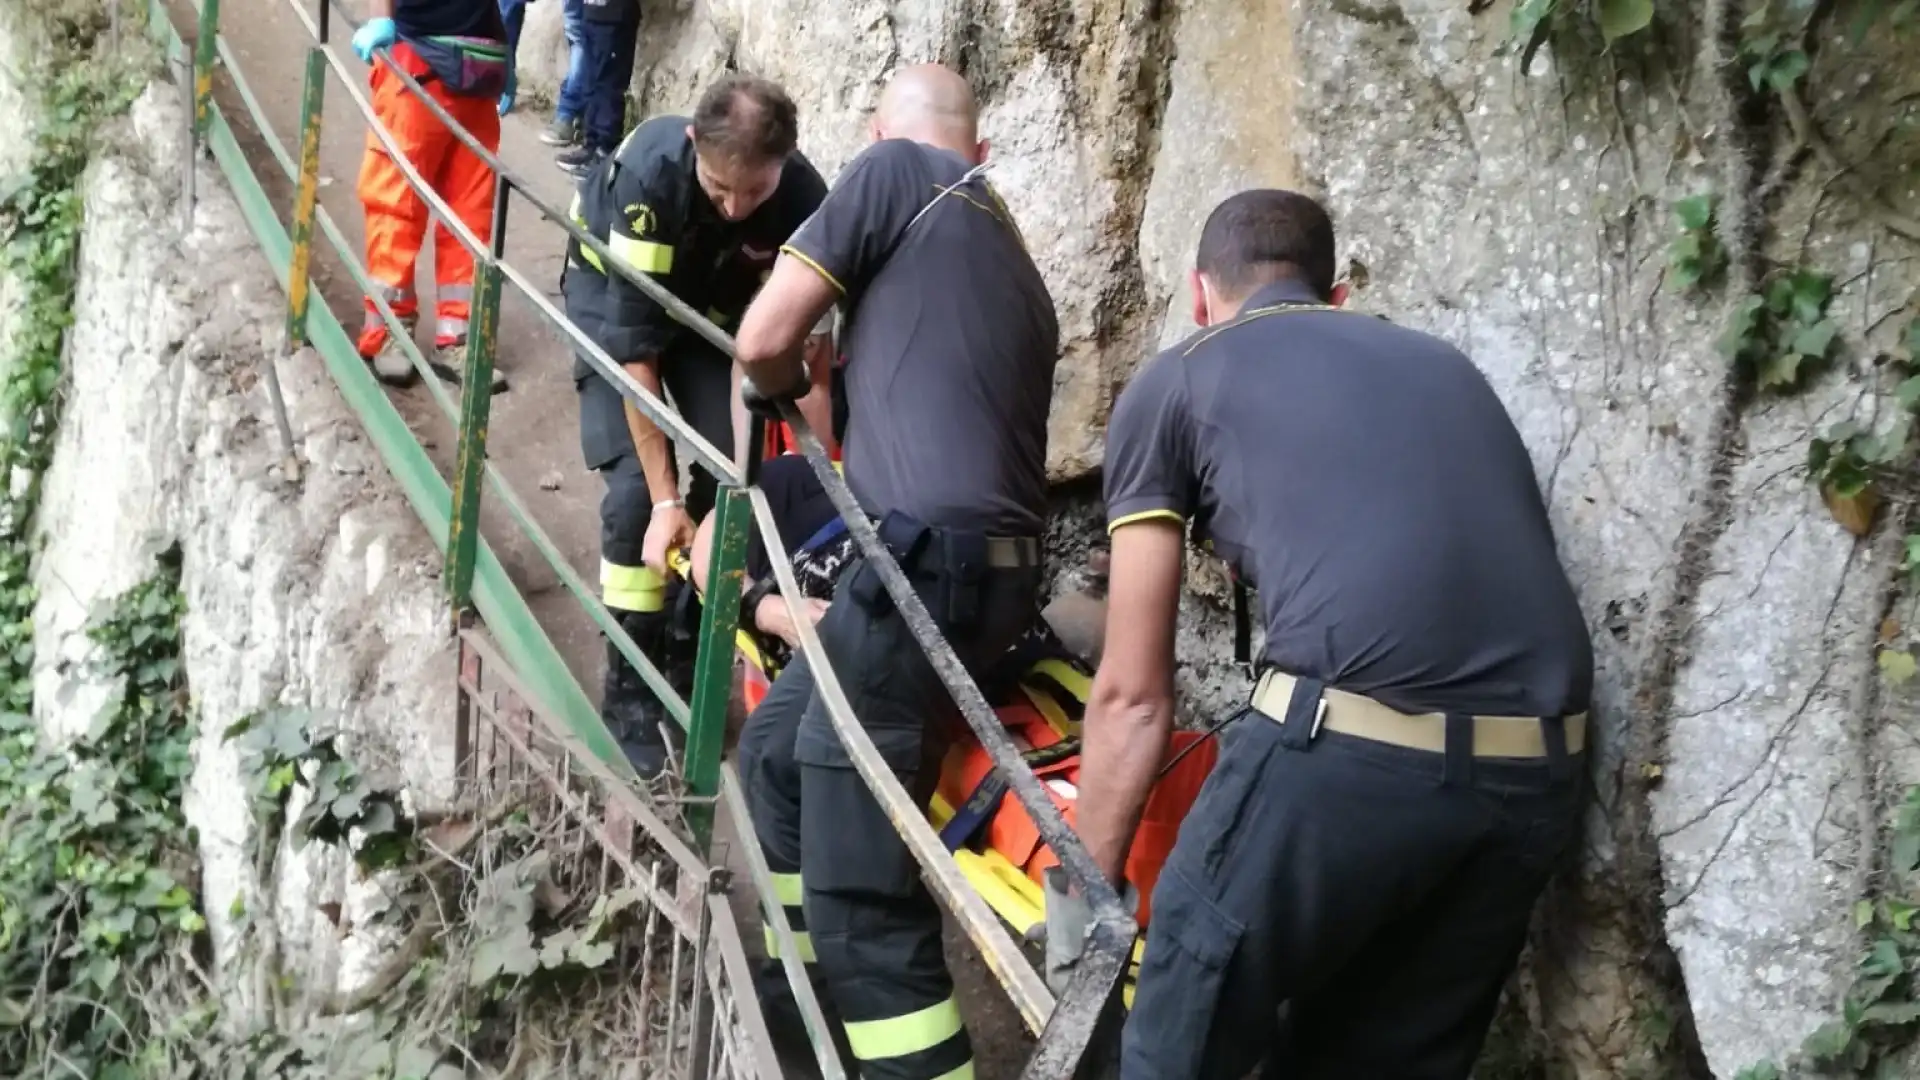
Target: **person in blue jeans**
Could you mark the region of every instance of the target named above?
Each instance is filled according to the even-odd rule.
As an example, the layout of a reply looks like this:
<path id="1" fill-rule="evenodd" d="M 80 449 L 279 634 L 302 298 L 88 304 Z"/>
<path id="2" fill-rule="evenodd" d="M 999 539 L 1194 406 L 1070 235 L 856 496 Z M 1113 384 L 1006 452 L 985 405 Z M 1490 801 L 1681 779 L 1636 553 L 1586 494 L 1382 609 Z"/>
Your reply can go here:
<path id="1" fill-rule="evenodd" d="M 586 43 L 587 73 L 583 80 L 585 103 L 581 144 L 556 156 L 556 165 L 576 178 L 584 176 L 597 162 L 613 152 L 625 133 L 626 95 L 632 79 L 641 14 L 638 0 L 582 0 L 583 12 L 581 21 Z"/>
<path id="2" fill-rule="evenodd" d="M 580 141 L 587 99 L 587 80 L 590 73 L 586 32 L 583 21 L 585 0 L 562 0 L 564 35 L 569 47 L 569 58 L 566 72 L 559 87 L 553 120 L 537 136 L 547 145 L 562 147 L 571 146 Z M 509 17 L 509 42 L 510 58 L 517 45 L 519 26 Z M 532 0 L 500 0 L 504 12 L 508 6 L 521 7 Z"/>

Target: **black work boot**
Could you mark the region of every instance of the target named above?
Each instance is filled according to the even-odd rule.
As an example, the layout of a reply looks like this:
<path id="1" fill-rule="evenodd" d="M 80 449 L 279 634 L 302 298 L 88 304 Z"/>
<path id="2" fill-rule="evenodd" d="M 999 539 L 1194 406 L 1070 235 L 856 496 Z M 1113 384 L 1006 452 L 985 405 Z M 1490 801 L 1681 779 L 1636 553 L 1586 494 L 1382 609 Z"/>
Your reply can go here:
<path id="1" fill-rule="evenodd" d="M 608 641 L 601 713 L 603 721 L 622 749 L 631 765 L 643 779 L 652 780 L 664 769 L 668 757 L 661 724 L 674 725 L 655 693 L 612 641 Z M 621 626 L 646 657 L 660 667 L 666 650 L 670 613 L 665 611 L 649 613 L 614 611 Z"/>

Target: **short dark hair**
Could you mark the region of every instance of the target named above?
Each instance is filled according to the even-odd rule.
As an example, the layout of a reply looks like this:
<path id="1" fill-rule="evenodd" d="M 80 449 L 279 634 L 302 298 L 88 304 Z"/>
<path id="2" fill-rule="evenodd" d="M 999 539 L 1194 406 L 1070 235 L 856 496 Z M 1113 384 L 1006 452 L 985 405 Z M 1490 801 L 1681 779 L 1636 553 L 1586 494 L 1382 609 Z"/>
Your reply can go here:
<path id="1" fill-rule="evenodd" d="M 748 164 L 784 160 L 797 146 L 797 107 L 779 83 L 753 75 L 731 73 L 709 87 L 699 100 L 693 118 L 693 137 L 697 147 L 706 152 Z"/>
<path id="2" fill-rule="evenodd" d="M 1230 196 L 1213 210 L 1203 226 L 1195 266 L 1225 290 L 1241 295 L 1268 282 L 1289 277 L 1302 281 L 1323 299 L 1331 295 L 1335 275 L 1335 241 L 1333 225 L 1325 210 L 1312 198 L 1296 192 L 1278 189 L 1252 189 Z"/>

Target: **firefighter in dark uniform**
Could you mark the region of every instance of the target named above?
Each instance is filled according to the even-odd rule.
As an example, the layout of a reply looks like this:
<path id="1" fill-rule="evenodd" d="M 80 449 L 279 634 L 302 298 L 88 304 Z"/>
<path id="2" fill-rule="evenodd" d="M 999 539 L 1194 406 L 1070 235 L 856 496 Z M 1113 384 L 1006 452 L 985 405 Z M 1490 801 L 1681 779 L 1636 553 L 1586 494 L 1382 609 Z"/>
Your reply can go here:
<path id="1" fill-rule="evenodd" d="M 581 180 L 572 210 L 573 219 L 632 269 L 650 276 L 724 330 L 731 328 L 771 269 L 780 246 L 822 202 L 826 184 L 796 148 L 796 109 L 782 89 L 767 80 L 735 74 L 710 87 L 691 118 L 666 116 L 646 121 Z M 690 687 L 694 646 L 691 604 L 679 604 L 680 583 L 666 577 L 666 551 L 691 541 L 694 521 L 713 507 L 716 485 L 712 476 L 697 466 L 683 495 L 672 442 L 581 357 L 575 359 L 584 461 L 604 479 L 601 540 L 603 600 L 644 653 L 684 695 Z M 663 386 L 687 423 L 723 454 L 733 454 L 737 378 L 727 357 L 617 273 L 608 273 L 599 255 L 570 239 L 561 285 L 568 316 L 638 382 L 658 395 Z M 602 716 L 640 775 L 652 777 L 665 765 L 664 708 L 638 675 L 609 642 Z"/>
<path id="2" fill-rule="evenodd" d="M 1041 582 L 1039 550 L 1047 507 L 1046 437 L 1059 331 L 1050 295 L 1008 212 L 977 168 L 985 157 L 973 95 L 959 75 L 932 65 L 904 69 L 889 82 L 872 121 L 875 142 L 848 164 L 817 215 L 795 234 L 741 324 L 737 357 L 756 390 L 779 399 L 806 389 L 792 352 L 815 319 L 841 302 L 848 420 L 842 453 L 846 482 L 916 586 L 938 626 L 976 678 L 1004 655 L 1031 623 Z M 816 692 L 805 658 L 785 668 L 742 732 L 739 753 L 755 829 L 788 904 L 798 901 L 820 979 L 860 1076 L 870 1080 L 924 1080 L 973 1076 L 972 1050 L 941 949 L 942 915 L 908 849 L 852 764 Z M 817 631 L 858 719 L 901 784 L 924 806 L 935 785 L 953 703 L 870 565 L 861 559 L 843 569 Z"/>
<path id="3" fill-rule="evenodd" d="M 1125 1080 L 1241 1077 L 1264 1061 L 1264 1078 L 1467 1078 L 1545 882 L 1575 849 L 1582 805 L 1592 656 L 1588 629 L 1560 561 L 1530 456 L 1502 403 L 1468 357 L 1436 337 L 1337 308 L 1333 226 L 1315 201 L 1293 192 L 1254 189 L 1226 199 L 1205 222 L 1192 279 L 1197 333 L 1149 362 L 1119 396 L 1109 429 L 1103 478 L 1112 544 L 1105 650 L 1086 712 L 1077 826 L 1097 865 L 1118 885 L 1140 809 L 1164 755 L 1173 716 L 1173 649 L 1187 526 L 1256 590 L 1265 636 L 1251 704 L 1224 720 L 1225 746 L 1158 879 L 1135 1000 L 1122 1037 Z M 1048 908 L 1083 909 L 1084 900 L 1049 893 Z"/>

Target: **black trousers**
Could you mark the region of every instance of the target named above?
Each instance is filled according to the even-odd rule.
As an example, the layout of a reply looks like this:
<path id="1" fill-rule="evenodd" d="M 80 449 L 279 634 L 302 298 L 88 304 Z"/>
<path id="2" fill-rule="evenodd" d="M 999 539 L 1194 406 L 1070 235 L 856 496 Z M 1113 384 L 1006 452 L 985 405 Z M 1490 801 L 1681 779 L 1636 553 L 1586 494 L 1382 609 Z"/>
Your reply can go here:
<path id="1" fill-rule="evenodd" d="M 1584 762 L 1562 754 L 1549 761 L 1470 759 L 1412 750 L 1327 731 L 1309 740 L 1311 705 L 1302 717 L 1297 692 L 1293 720 L 1278 722 L 1250 709 L 1237 720 L 1157 882 L 1136 997 L 1123 1034 L 1124 1080 L 1238 1079 L 1263 1062 L 1262 1080 L 1466 1080 L 1482 1045 L 1502 988 L 1518 959 L 1535 900 L 1576 847 L 1584 792 Z"/>
<path id="2" fill-rule="evenodd" d="M 600 473 L 606 488 L 600 508 L 602 559 L 619 566 L 639 567 L 645 532 L 651 519 L 652 503 L 627 425 L 624 399 L 614 386 L 595 372 L 577 380 L 583 453 L 587 465 Z M 670 353 L 661 360 L 662 386 L 688 424 L 723 453 L 731 453 L 733 445 L 731 364 L 722 354 L 707 348 L 690 348 Z M 706 469 L 694 466 L 685 495 L 688 512 L 697 520 L 713 509 L 718 484 Z"/>
<path id="3" fill-rule="evenodd" d="M 767 854 L 790 921 L 806 932 L 800 946 L 824 992 L 822 1004 L 837 1014 L 854 1058 L 849 1067 L 868 1080 L 932 1080 L 968 1066 L 973 1056 L 941 948 L 942 915 L 909 850 L 851 763 L 818 696 L 808 662 L 798 657 L 780 676 L 741 734 L 739 757 L 756 834 Z M 937 783 L 953 701 L 882 589 L 873 567 L 859 561 L 844 571 L 818 632 L 857 717 L 902 786 L 924 807 Z M 976 675 L 1004 655 L 1030 622 L 1041 579 L 1038 568 L 989 571 L 980 587 L 977 616 L 957 629 L 942 602 L 943 584 L 937 573 L 909 573 L 960 658 Z M 769 971 L 760 982 L 776 1018 L 783 1007 L 782 980 Z"/>
<path id="4" fill-rule="evenodd" d="M 639 5 L 633 4 L 629 13 L 616 22 L 583 21 L 581 25 L 585 39 L 587 84 L 583 124 L 585 145 L 594 149 L 612 153 L 624 135 L 627 91 L 632 80 L 640 21 Z"/>

